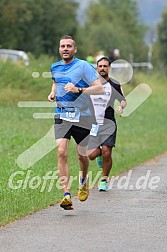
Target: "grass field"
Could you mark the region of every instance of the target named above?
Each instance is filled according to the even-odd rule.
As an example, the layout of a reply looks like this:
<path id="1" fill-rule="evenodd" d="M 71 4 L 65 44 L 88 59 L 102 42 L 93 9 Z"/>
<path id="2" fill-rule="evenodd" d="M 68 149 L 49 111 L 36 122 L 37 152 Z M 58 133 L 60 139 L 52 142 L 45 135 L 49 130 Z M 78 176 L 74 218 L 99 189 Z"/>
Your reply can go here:
<path id="1" fill-rule="evenodd" d="M 24 100 L 46 100 L 50 90 L 51 82 L 49 79 L 39 78 L 35 80 L 30 76 L 33 71 L 50 71 L 44 67 L 50 65 L 47 60 L 44 65 L 36 67 L 35 63 L 30 68 L 26 69 L 22 67 L 14 66 L 11 71 L 11 65 L 0 65 L 0 69 L 3 70 L 4 75 L 2 74 L 0 78 L 0 89 L 1 87 L 0 100 L 1 105 L 0 112 L 1 123 L 0 132 L 0 225 L 2 225 L 56 203 L 62 198 L 62 191 L 57 189 L 56 180 L 51 184 L 49 180 L 44 185 L 44 178 L 49 171 L 51 174 L 56 171 L 56 153 L 55 149 L 53 150 L 27 170 L 23 170 L 17 165 L 16 160 L 20 154 L 39 140 L 46 134 L 53 124 L 51 119 L 42 119 L 38 120 L 33 118 L 33 112 L 52 112 L 53 108 L 19 108 L 16 102 Z M 153 73 L 148 75 L 137 73 L 135 75 L 135 85 L 142 83 L 148 83 L 152 90 L 152 95 L 136 110 L 128 117 L 117 118 L 118 130 L 117 141 L 117 145 L 113 152 L 113 167 L 111 175 L 115 175 L 131 168 L 135 165 L 151 158 L 167 150 L 166 118 L 167 116 L 166 108 L 167 104 L 166 93 L 166 78 L 159 74 Z M 69 164 L 72 176 L 78 175 L 78 164 L 74 142 L 71 140 L 69 151 Z M 89 165 L 94 177 L 99 170 L 94 161 Z M 124 85 L 125 94 L 128 94 L 134 87 L 134 83 Z M 78 187 L 77 179 L 72 185 L 72 194 L 76 194 Z"/>

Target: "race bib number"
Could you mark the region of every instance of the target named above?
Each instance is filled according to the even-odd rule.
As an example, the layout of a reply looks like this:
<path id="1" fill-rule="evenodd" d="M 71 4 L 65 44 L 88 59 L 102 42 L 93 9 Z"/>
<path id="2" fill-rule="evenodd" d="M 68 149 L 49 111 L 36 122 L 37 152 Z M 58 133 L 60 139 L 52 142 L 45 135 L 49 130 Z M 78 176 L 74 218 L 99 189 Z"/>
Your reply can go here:
<path id="1" fill-rule="evenodd" d="M 79 122 L 80 114 L 80 112 L 78 108 L 62 108 L 60 114 L 60 119 L 61 119 L 72 122 Z"/>
<path id="2" fill-rule="evenodd" d="M 90 133 L 91 136 L 97 136 L 98 131 L 99 127 L 99 125 L 93 124 L 92 123 L 92 127 Z"/>

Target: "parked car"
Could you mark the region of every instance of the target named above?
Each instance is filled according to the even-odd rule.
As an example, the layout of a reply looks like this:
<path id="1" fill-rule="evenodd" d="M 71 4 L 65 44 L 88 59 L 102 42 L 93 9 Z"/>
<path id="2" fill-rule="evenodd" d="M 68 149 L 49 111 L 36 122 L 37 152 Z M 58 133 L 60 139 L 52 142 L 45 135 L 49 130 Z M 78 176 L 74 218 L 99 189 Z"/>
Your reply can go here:
<path id="1" fill-rule="evenodd" d="M 3 62 L 9 61 L 19 64 L 24 64 L 25 66 L 29 66 L 29 58 L 27 54 L 23 51 L 18 50 L 4 49 L 0 49 L 0 60 L 5 61 Z"/>

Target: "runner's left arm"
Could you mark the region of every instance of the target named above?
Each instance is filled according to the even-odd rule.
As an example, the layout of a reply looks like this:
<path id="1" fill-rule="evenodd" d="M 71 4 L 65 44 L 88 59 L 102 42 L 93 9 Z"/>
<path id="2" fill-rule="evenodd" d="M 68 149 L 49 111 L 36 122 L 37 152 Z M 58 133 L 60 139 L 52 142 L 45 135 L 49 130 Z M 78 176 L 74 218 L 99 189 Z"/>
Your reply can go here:
<path id="1" fill-rule="evenodd" d="M 122 87 L 120 85 L 120 92 L 118 93 L 121 93 L 122 97 L 122 99 L 119 99 L 120 103 L 120 104 L 117 108 L 116 110 L 120 117 L 122 115 L 123 111 L 123 110 L 126 106 L 127 104 L 123 91 Z"/>

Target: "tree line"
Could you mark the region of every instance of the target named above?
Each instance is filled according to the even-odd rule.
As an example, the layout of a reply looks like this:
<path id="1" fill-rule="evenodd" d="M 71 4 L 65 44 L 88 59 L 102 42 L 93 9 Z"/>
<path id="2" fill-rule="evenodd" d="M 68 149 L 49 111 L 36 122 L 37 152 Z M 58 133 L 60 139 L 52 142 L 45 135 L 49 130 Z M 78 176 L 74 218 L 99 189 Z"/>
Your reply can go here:
<path id="1" fill-rule="evenodd" d="M 144 40 L 145 33 L 147 29 L 144 25 L 139 22 L 139 9 L 135 0 L 100 0 L 97 2 L 91 2 L 87 11 L 87 15 L 86 22 L 83 24 L 78 23 L 77 18 L 78 5 L 75 0 L 34 0 L 0 0 L 0 47 L 23 50 L 27 52 L 30 52 L 36 56 L 43 54 L 56 55 L 58 56 L 58 46 L 60 37 L 65 34 L 71 34 L 76 40 L 79 48 L 78 55 L 80 57 L 85 58 L 88 53 L 95 54 L 98 50 L 103 50 L 107 56 L 111 48 L 119 48 L 121 53 L 122 58 L 129 60 L 130 55 L 133 55 L 134 61 L 147 61 L 147 56 L 148 48 Z M 166 65 L 167 57 L 167 11 L 162 15 L 162 20 L 158 27 L 158 39 L 156 45 L 156 51 L 158 56 Z"/>

